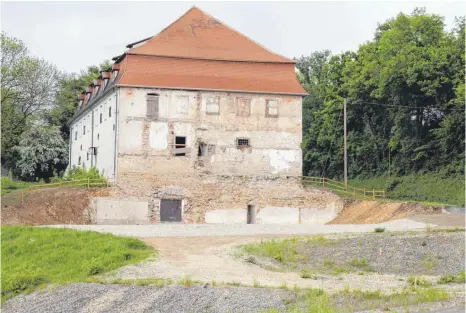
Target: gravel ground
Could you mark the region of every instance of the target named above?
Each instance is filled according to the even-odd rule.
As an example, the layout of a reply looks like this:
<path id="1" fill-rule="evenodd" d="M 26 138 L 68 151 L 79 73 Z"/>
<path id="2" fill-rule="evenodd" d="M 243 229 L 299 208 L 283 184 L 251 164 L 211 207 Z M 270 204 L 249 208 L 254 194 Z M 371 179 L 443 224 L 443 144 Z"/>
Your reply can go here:
<path id="1" fill-rule="evenodd" d="M 42 227 L 50 227 L 69 228 L 81 230 L 88 230 L 100 232 L 108 232 L 116 235 L 140 237 L 182 237 L 205 236 L 244 236 L 267 235 L 302 235 L 340 233 L 350 233 L 371 232 L 377 227 L 383 227 L 391 231 L 422 229 L 426 228 L 427 224 L 406 219 L 401 219 L 379 224 L 341 225 L 323 225 L 301 224 L 286 225 L 272 224 L 171 224 L 167 223 L 163 224 L 143 225 L 47 225 Z"/>
<path id="2" fill-rule="evenodd" d="M 271 308 L 283 309 L 285 307 L 283 299 L 294 296 L 289 291 L 258 288 L 232 287 L 206 287 L 195 285 L 188 287 L 175 286 L 160 288 L 153 286 L 125 286 L 110 284 L 88 284 L 76 283 L 59 288 L 51 292 L 37 292 L 27 295 L 20 295 L 8 301 L 1 312 L 8 313 L 62 313 L 66 312 L 95 313 L 140 313 L 171 312 L 175 313 L 188 312 L 216 312 L 220 313 L 227 312 L 260 312 L 264 309 Z"/>
<path id="3" fill-rule="evenodd" d="M 173 286 L 160 288 L 153 286 L 127 286 L 112 284 L 93 284 L 75 283 L 69 285 L 24 295 L 20 295 L 6 302 L 2 309 L 4 313 L 134 313 L 185 313 L 202 312 L 228 313 L 241 312 L 254 313 L 273 308 L 283 313 L 287 311 L 287 304 L 291 305 L 299 298 L 296 294 L 290 291 L 278 289 L 262 288 L 230 287 L 217 287 L 194 285 L 190 287 Z M 457 310 L 448 311 L 443 313 L 458 313 L 464 311 L 464 297 L 455 297 L 449 300 L 435 303 L 427 303 L 399 308 L 389 307 L 394 312 L 424 312 L 430 310 L 451 307 L 460 307 L 463 311 Z M 380 303 L 380 310 L 373 307 L 368 311 L 361 311 L 370 304 L 358 303 L 358 299 L 350 298 L 345 294 L 332 297 L 331 302 L 336 304 L 337 312 L 382 313 L 387 311 L 388 306 Z"/>
<path id="4" fill-rule="evenodd" d="M 299 254 L 304 255 L 303 261 L 297 262 L 298 268 L 310 268 L 321 272 L 332 271 L 332 262 L 336 266 L 352 272 L 373 271 L 383 274 L 412 275 L 424 275 L 439 276 L 448 274 L 455 275 L 465 268 L 465 232 L 417 232 L 413 234 L 409 233 L 387 233 L 349 236 L 349 238 L 329 239 L 320 244 L 313 242 L 309 243 L 302 241 L 298 241 L 297 248 Z M 359 266 L 354 266 L 349 263 L 355 260 L 361 261 Z M 266 266 L 266 262 L 271 260 L 262 260 Z M 368 264 L 361 264 L 363 262 Z"/>

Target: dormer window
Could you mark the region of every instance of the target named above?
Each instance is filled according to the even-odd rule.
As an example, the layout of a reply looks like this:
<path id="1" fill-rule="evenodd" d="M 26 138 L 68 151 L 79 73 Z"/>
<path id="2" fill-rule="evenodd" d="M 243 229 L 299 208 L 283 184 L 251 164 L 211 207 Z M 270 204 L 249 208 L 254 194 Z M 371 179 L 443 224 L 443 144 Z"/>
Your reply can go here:
<path id="1" fill-rule="evenodd" d="M 94 94 L 97 94 L 99 90 L 99 86 L 97 86 L 96 85 Z"/>
<path id="2" fill-rule="evenodd" d="M 113 64 L 112 67 L 112 80 L 115 80 L 116 76 L 117 77 L 120 67 L 120 65 L 118 64 Z"/>
<path id="3" fill-rule="evenodd" d="M 108 81 L 108 79 L 104 79 L 103 82 L 103 88 L 105 89 L 107 85 Z"/>

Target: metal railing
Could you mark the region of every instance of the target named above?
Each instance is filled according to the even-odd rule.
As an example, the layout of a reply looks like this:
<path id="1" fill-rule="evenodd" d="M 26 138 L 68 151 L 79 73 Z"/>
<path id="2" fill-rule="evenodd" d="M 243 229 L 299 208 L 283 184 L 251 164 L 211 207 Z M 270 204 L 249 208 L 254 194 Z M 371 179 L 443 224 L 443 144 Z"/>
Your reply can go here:
<path id="1" fill-rule="evenodd" d="M 372 199 L 370 200 L 384 199 L 386 198 L 386 194 L 385 190 L 368 189 L 364 188 L 359 188 L 349 185 L 345 186 L 344 182 L 341 182 L 324 177 L 302 176 L 302 183 L 318 187 L 328 188 L 329 189 L 348 196 L 354 199 Z"/>

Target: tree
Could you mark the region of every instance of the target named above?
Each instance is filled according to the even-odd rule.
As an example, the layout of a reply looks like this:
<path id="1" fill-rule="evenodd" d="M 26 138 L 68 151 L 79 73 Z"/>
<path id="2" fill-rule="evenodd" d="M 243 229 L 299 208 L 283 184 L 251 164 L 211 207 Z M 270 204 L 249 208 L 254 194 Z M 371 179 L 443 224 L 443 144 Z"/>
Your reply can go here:
<path id="1" fill-rule="evenodd" d="M 445 32 L 442 16 L 427 14 L 424 9 L 416 9 L 410 16 L 402 13 L 378 26 L 373 39 L 361 45 L 357 52 L 346 52 L 332 57 L 328 51 L 317 52 L 297 60 L 298 77 L 310 95 L 303 99 L 303 137 L 304 175 L 341 177 L 343 173 L 343 137 L 341 110 L 343 99 L 348 98 L 348 151 L 349 165 L 348 170 L 350 177 L 379 175 L 387 171 L 389 151 L 391 155 L 391 171 L 401 175 L 443 169 L 452 172 L 464 173 L 464 50 L 465 25 L 464 18 L 457 19 L 457 27 L 451 32 Z"/>
<path id="2" fill-rule="evenodd" d="M 1 89 L 2 123 L 1 127 L 2 133 L 2 165 L 12 166 L 14 163 L 14 154 L 11 149 L 13 146 L 18 144 L 20 136 L 32 120 L 39 117 L 41 113 L 52 107 L 59 86 L 58 84 L 61 74 L 55 66 L 41 59 L 30 57 L 27 49 L 23 42 L 17 39 L 2 33 L 1 38 L 2 55 L 1 59 L 2 63 L 1 67 L 2 81 Z"/>
<path id="3" fill-rule="evenodd" d="M 21 178 L 28 180 L 33 180 L 38 177 L 44 178 L 48 178 L 52 176 L 54 171 L 60 172 L 64 170 L 68 162 L 68 145 L 62 137 L 57 126 L 37 126 L 39 127 L 30 128 L 24 132 L 18 145 L 12 148 L 17 152 L 19 158 L 16 162 L 16 166 L 20 170 Z"/>
<path id="4" fill-rule="evenodd" d="M 59 92 L 56 94 L 54 107 L 48 112 L 45 117 L 49 124 L 58 125 L 63 136 L 67 141 L 69 138 L 69 130 L 68 123 L 76 111 L 77 105 L 77 95 L 83 92 L 93 81 L 99 77 L 101 71 L 108 70 L 111 66 L 109 61 L 104 61 L 98 66 L 91 66 L 84 70 L 78 75 L 74 74 L 63 75 L 59 83 Z"/>

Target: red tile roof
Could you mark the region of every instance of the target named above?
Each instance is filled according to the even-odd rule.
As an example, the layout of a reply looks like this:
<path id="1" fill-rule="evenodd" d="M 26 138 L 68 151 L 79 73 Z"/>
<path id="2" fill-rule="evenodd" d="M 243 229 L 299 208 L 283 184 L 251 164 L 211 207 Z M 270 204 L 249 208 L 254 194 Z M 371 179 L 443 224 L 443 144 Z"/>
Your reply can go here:
<path id="1" fill-rule="evenodd" d="M 295 63 L 294 61 L 274 53 L 256 43 L 250 39 L 220 22 L 196 7 L 193 7 L 177 20 L 142 45 L 129 50 L 127 53 L 136 54 L 203 59 L 216 60 L 230 60 L 289 63 Z"/>
<path id="2" fill-rule="evenodd" d="M 297 80 L 293 64 L 287 63 L 262 63 L 185 59 L 161 57 L 134 55 L 128 55 L 122 63 L 122 74 L 118 81 L 117 85 L 150 86 L 173 88 L 204 89 L 273 93 L 294 94 L 307 94 Z"/>
<path id="3" fill-rule="evenodd" d="M 120 74 L 115 81 L 116 85 L 139 86 L 157 86 L 155 87 L 240 91 L 303 95 L 307 94 L 297 80 L 293 60 L 283 57 L 268 50 L 198 9 L 194 7 L 181 17 L 154 37 L 139 46 L 129 50 L 120 59 Z"/>

